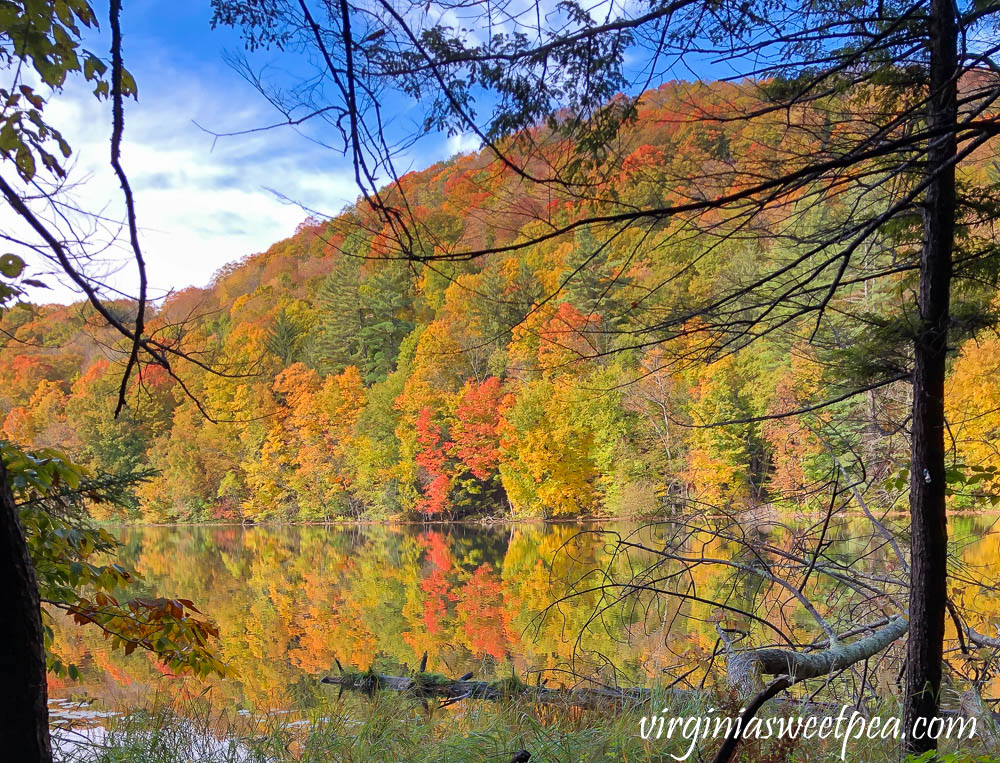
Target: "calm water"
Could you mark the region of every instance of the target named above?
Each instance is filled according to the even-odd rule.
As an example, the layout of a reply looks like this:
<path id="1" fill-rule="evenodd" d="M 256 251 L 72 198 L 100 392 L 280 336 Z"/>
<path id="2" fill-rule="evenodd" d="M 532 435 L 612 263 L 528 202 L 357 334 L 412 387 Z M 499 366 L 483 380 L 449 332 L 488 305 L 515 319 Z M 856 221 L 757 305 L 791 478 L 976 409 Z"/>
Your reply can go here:
<path id="1" fill-rule="evenodd" d="M 339 660 L 345 665 L 391 672 L 413 669 L 426 650 L 429 670 L 456 676 L 470 670 L 484 678 L 547 669 L 555 682 L 567 667 L 590 673 L 611 660 L 628 680 L 644 684 L 661 678 L 675 666 L 706 661 L 716 644 L 714 612 L 698 604 L 655 601 L 609 605 L 595 593 L 579 595 L 541 617 L 545 608 L 575 585 L 586 591 L 598 580 L 586 572 L 605 567 L 622 574 L 623 560 L 611 561 L 611 536 L 593 531 L 578 537 L 581 526 L 538 524 L 488 527 L 467 525 L 411 527 L 133 527 L 120 530 L 124 559 L 142 573 L 150 591 L 192 599 L 221 629 L 221 656 L 232 666 L 233 678 L 208 680 L 213 700 L 238 708 L 290 709 L 307 705 L 327 689 L 317 683 Z M 86 697 L 112 703 L 148 701 L 151 692 L 202 693 L 207 682 L 171 676 L 149 655 L 110 653 L 98 631 L 58 621 L 55 647 L 64 661 L 79 664 L 84 678 L 79 684 L 52 678 L 50 686 L 55 703 Z M 951 527 L 968 569 L 999 572 L 996 516 L 955 518 Z M 703 578 L 694 581 L 703 597 L 719 596 L 732 579 L 706 566 Z M 1000 599 L 978 594 L 979 626 L 1000 625 Z M 846 522 L 831 531 L 848 553 L 852 539 L 852 523 Z M 642 537 L 654 545 L 665 528 L 644 529 Z M 607 525 L 604 530 L 628 531 L 628 525 Z M 720 545 L 713 554 L 737 553 Z M 875 556 L 873 564 L 888 563 L 888 557 Z M 735 590 L 733 601 L 752 594 Z"/>

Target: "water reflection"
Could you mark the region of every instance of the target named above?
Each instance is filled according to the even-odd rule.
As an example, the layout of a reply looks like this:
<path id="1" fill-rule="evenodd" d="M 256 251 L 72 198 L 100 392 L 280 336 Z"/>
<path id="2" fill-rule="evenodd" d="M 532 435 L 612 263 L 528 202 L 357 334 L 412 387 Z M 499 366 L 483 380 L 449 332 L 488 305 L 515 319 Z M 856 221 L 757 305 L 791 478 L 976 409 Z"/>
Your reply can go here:
<path id="1" fill-rule="evenodd" d="M 123 556 L 143 574 L 152 591 L 192 599 L 217 622 L 221 633 L 220 652 L 232 669 L 232 678 L 201 681 L 172 677 L 150 655 L 110 653 L 98 632 L 58 621 L 55 648 L 64 662 L 80 665 L 84 680 L 77 683 L 50 678 L 50 690 L 55 699 L 88 696 L 115 702 L 144 701 L 152 691 L 192 696 L 208 691 L 213 700 L 233 708 L 306 708 L 320 697 L 318 678 L 332 670 L 337 658 L 344 664 L 391 673 L 413 669 L 426 651 L 430 670 L 456 676 L 470 670 L 482 679 L 547 669 L 556 682 L 563 669 L 596 670 L 607 660 L 637 684 L 655 681 L 674 665 L 708 663 L 717 646 L 715 622 L 723 616 L 705 604 L 653 596 L 618 603 L 596 590 L 596 569 L 620 576 L 638 557 L 612 559 L 614 532 L 631 532 L 635 527 L 531 524 L 511 526 L 442 525 L 414 527 L 265 527 L 203 526 L 122 528 Z M 781 610 L 782 602 L 757 599 L 758 579 L 721 574 L 717 568 L 703 567 L 696 583 L 702 599 L 725 595 L 733 602 L 753 602 L 765 625 L 748 623 L 749 630 L 785 620 L 782 627 L 808 629 L 809 623 Z M 962 517 L 951 522 L 968 570 L 997 571 L 998 535 L 992 532 L 996 517 Z M 975 602 L 979 627 L 993 634 L 1000 623 L 998 598 L 979 594 Z M 852 550 L 852 523 L 846 520 L 830 530 L 839 552 L 848 558 Z M 654 549 L 670 532 L 669 524 L 642 530 L 639 536 Z M 566 600 L 540 620 L 544 609 L 572 586 L 587 593 Z M 738 554 L 739 548 L 717 540 L 713 555 Z M 812 598 L 833 603 L 836 598 L 817 588 Z M 872 556 L 868 564 L 891 564 L 888 554 Z"/>

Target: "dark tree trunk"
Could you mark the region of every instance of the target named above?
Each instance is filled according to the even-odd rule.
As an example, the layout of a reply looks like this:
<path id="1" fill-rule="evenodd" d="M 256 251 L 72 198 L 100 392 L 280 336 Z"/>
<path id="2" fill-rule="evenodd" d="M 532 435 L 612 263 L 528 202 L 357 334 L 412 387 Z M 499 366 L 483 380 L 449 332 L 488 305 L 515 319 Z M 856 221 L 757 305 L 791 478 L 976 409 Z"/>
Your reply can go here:
<path id="1" fill-rule="evenodd" d="M 46 675 L 44 645 L 39 596 L 35 575 L 4 468 L 0 462 L 0 607 L 0 726 L 0 757 L 7 760 L 29 763 L 52 761 L 52 755 L 48 724 Z"/>
<path id="2" fill-rule="evenodd" d="M 936 748 L 936 741 L 919 732 L 938 713 L 942 666 L 947 574 L 946 550 L 944 393 L 956 203 L 954 158 L 957 150 L 953 129 L 957 119 L 957 24 L 952 0 L 931 0 L 929 22 L 930 64 L 928 121 L 930 129 L 941 128 L 946 136 L 933 139 L 927 157 L 927 171 L 932 176 L 926 192 L 924 215 L 924 241 L 920 277 L 920 324 L 914 356 L 910 510 L 911 522 L 910 634 L 907 649 L 907 675 L 903 717 L 907 751 L 919 753 Z"/>

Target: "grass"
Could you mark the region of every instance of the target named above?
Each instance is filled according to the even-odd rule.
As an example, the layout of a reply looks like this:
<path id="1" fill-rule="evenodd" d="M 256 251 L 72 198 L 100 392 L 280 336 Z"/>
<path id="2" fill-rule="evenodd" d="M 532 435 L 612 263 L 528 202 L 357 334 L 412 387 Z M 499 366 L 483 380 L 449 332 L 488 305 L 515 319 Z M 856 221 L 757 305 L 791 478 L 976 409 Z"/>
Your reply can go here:
<path id="1" fill-rule="evenodd" d="M 466 701 L 442 710 L 386 692 L 370 698 L 354 695 L 320 704 L 307 714 L 269 714 L 212 708 L 206 701 L 165 703 L 113 715 L 90 731 L 86 742 L 75 732 L 57 731 L 58 760 L 68 763 L 278 763 L 293 761 L 304 763 L 399 761 L 410 763 L 463 763 L 467 761 L 508 761 L 520 750 L 531 752 L 531 761 L 578 763 L 595 761 L 671 761 L 685 753 L 690 743 L 684 739 L 642 740 L 638 720 L 650 710 L 594 710 L 513 702 Z M 745 742 L 737 759 L 749 763 L 776 763 L 780 761 L 839 761 L 841 743 L 787 740 Z M 896 763 L 899 759 L 894 742 L 859 740 L 848 745 L 846 760 Z M 704 716 L 708 709 L 702 702 L 692 702 L 669 709 L 674 716 Z M 969 761 L 984 753 L 976 743 L 964 743 L 953 761 Z M 709 760 L 715 747 L 710 739 L 687 759 L 693 761 Z"/>

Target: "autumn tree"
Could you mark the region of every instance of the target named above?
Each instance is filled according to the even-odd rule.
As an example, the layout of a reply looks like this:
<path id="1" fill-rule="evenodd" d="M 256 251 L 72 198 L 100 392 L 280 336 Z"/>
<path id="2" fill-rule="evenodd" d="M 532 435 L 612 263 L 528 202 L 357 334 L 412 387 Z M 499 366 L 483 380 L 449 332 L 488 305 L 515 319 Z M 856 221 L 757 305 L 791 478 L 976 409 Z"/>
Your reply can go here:
<path id="1" fill-rule="evenodd" d="M 435 417 L 431 407 L 425 405 L 419 410 L 414 424 L 416 449 L 415 462 L 423 474 L 422 498 L 416 506 L 417 510 L 428 515 L 448 514 L 453 517 L 482 512 L 492 513 L 505 508 L 506 499 L 500 477 L 500 436 L 504 395 L 498 378 L 490 376 L 480 384 L 471 378 L 458 393 L 444 416 Z"/>
<path id="2" fill-rule="evenodd" d="M 181 332 L 160 333 L 148 330 L 149 307 L 148 288 L 133 195 L 121 158 L 125 100 L 136 95 L 136 83 L 123 64 L 119 0 L 112 0 L 108 13 L 109 55 L 106 60 L 83 47 L 83 38 L 92 36 L 99 25 L 93 8 L 84 0 L 63 3 L 11 3 L 0 21 L 0 101 L 0 190 L 9 222 L 5 227 L 3 238 L 28 256 L 45 258 L 82 293 L 97 319 L 117 340 L 112 350 L 122 362 L 112 415 L 118 415 L 127 405 L 144 368 L 156 365 L 191 394 L 179 375 L 178 365 L 208 369 L 205 359 L 188 351 Z M 92 568 L 97 578 L 102 574 L 87 557 L 96 549 L 91 539 L 75 548 L 57 542 L 74 537 L 72 525 L 60 524 L 54 512 L 22 528 L 25 480 L 31 487 L 30 499 L 60 502 L 60 487 L 75 488 L 74 467 L 53 454 L 33 455 L 5 443 L 0 473 L 0 586 L 5 616 L 0 624 L 3 684 L 0 688 L 0 741 L 7 756 L 23 761 L 50 761 L 52 756 L 46 699 L 46 658 L 39 592 L 72 592 Z M 78 229 L 64 212 L 68 207 L 86 218 L 89 212 L 65 197 L 68 161 L 73 151 L 50 118 L 49 103 L 71 79 L 92 84 L 95 97 L 108 103 L 109 163 L 120 185 L 124 244 L 138 275 L 135 300 L 122 300 L 119 293 L 108 292 L 99 275 L 87 267 L 95 253 L 105 251 L 107 244 L 77 233 Z M 156 652 L 158 639 L 156 622 L 186 631 L 183 621 L 190 615 L 185 604 L 160 600 L 151 608 L 137 604 L 138 616 L 110 601 L 105 591 L 98 591 L 94 600 L 61 601 L 80 622 L 100 623 L 120 644 L 129 639 L 128 652 L 140 645 Z M 15 253 L 0 256 L 0 313 L 31 288 L 45 286 L 27 273 L 25 260 Z M 199 652 L 213 629 L 209 626 L 192 634 L 190 643 L 163 647 L 179 656 Z M 53 578 L 51 569 L 36 571 L 32 553 L 40 547 L 46 564 L 58 557 L 67 564 Z M 151 628 L 130 636 L 125 633 L 129 622 L 145 623 Z M 113 603 L 117 620 L 105 620 L 98 610 Z M 90 221 L 102 220 L 105 209 L 90 210 Z M 102 539 L 101 551 L 114 548 Z"/>
<path id="3" fill-rule="evenodd" d="M 471 34 L 416 3 L 346 2 L 315 15 L 308 4 L 276 3 L 264 11 L 240 0 L 215 0 L 216 22 L 241 27 L 249 46 L 305 44 L 319 52 L 316 77 L 329 85 L 330 98 L 318 104 L 282 103 L 288 122 L 298 106 L 346 124 L 342 149 L 352 158 L 365 200 L 391 238 L 378 255 L 421 262 L 470 260 L 567 237 L 586 227 L 608 242 L 634 226 L 651 237 L 666 228 L 660 251 L 697 233 L 706 257 L 758 225 L 794 244 L 788 255 L 718 279 L 703 293 L 651 314 L 626 343 L 642 347 L 696 334 L 702 341 L 685 345 L 690 357 L 711 361 L 795 325 L 812 324 L 817 335 L 847 289 L 857 284 L 910 277 L 913 285 L 903 320 L 911 328 L 903 337 L 913 360 L 898 374 L 874 376 L 842 393 L 861 392 L 909 378 L 913 387 L 910 484 L 912 566 L 905 727 L 937 714 L 947 596 L 944 421 L 944 383 L 955 278 L 972 277 L 994 247 L 965 252 L 955 236 L 983 210 L 960 201 L 955 170 L 995 136 L 997 6 L 993 3 L 768 3 L 653 2 L 595 12 L 575 2 L 563 3 L 555 13 L 513 14 L 494 30 L 496 10 L 484 4 L 461 8 L 464 19 L 490 20 L 491 34 Z M 421 99 L 426 115 L 416 137 L 438 129 L 472 134 L 522 186 L 587 201 L 589 209 L 571 218 L 532 210 L 540 225 L 497 242 L 467 246 L 461 235 L 437 236 L 427 218 L 413 212 L 401 182 L 385 193 L 382 182 L 397 180 L 381 103 L 386 86 Z M 712 58 L 743 79 L 734 99 L 680 115 L 689 128 L 683 145 L 694 164 L 669 199 L 632 205 L 607 180 L 632 148 L 615 141 L 622 125 L 632 121 L 648 87 L 671 76 L 674 64 L 696 68 Z M 841 210 L 807 235 L 791 224 L 796 216 L 821 205 L 834 209 Z M 750 144 L 734 143 L 724 127 L 737 120 L 761 125 Z M 869 260 L 861 255 L 875 240 L 897 237 L 897 254 Z M 934 740 L 907 737 L 906 748 L 919 752 L 934 747 Z M 657 287 L 666 288 L 683 267 Z"/>

